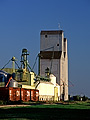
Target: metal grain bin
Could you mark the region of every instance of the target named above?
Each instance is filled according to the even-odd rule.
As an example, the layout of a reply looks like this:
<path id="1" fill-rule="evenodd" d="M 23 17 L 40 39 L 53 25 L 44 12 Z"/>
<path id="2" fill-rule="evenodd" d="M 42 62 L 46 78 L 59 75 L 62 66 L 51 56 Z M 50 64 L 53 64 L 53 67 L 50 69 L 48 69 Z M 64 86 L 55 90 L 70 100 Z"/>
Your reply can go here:
<path id="1" fill-rule="evenodd" d="M 9 84 L 9 87 L 18 87 L 18 82 L 12 79 Z"/>

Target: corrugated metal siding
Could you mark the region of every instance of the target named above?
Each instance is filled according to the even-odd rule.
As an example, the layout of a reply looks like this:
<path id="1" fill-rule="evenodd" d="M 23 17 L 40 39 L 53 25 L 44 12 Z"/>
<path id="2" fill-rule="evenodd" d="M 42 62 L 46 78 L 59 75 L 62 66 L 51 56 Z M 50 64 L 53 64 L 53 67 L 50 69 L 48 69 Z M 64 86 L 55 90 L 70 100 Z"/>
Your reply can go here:
<path id="1" fill-rule="evenodd" d="M 31 89 L 30 92 L 30 100 L 33 101 L 39 101 L 39 90 Z"/>
<path id="2" fill-rule="evenodd" d="M 9 89 L 4 87 L 0 87 L 0 100 L 8 100 L 9 96 Z"/>
<path id="3" fill-rule="evenodd" d="M 21 88 L 21 100 L 25 102 L 28 101 L 30 101 L 30 90 L 28 89 Z"/>
<path id="4" fill-rule="evenodd" d="M 10 87 L 9 88 L 5 87 L 0 87 L 0 100 L 11 101 L 19 101 L 20 99 L 20 88 L 16 88 Z"/>
<path id="5" fill-rule="evenodd" d="M 26 102 L 31 100 L 32 101 L 39 101 L 39 90 L 31 89 L 18 88 L 8 87 L 10 88 L 6 87 L 0 87 L 0 100 L 9 101 L 21 101 L 19 100 Z"/>

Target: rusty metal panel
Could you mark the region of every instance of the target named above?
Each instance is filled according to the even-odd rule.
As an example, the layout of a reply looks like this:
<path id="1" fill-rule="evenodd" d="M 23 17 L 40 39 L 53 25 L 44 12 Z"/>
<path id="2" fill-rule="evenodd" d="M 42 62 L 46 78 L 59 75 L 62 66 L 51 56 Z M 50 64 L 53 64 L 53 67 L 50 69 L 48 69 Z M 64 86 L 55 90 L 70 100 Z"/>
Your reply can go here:
<path id="1" fill-rule="evenodd" d="M 8 92 L 9 90 L 9 89 L 4 87 L 0 87 L 0 100 L 8 100 L 9 96 Z"/>
<path id="2" fill-rule="evenodd" d="M 34 101 L 34 90 L 32 88 L 30 91 L 30 100 L 33 101 Z"/>
<path id="3" fill-rule="evenodd" d="M 14 93 L 15 95 L 13 88 L 11 87 L 7 88 L 10 90 L 8 92 L 9 96 L 8 100 L 13 101 L 14 101 Z"/>
<path id="4" fill-rule="evenodd" d="M 39 90 L 36 90 L 36 101 L 39 101 Z"/>
<path id="5" fill-rule="evenodd" d="M 9 87 L 9 100 L 12 101 L 19 101 L 20 99 L 20 88 L 17 88 Z"/>
<path id="6" fill-rule="evenodd" d="M 30 89 L 27 89 L 21 88 L 21 100 L 25 102 L 26 101 L 30 101 Z"/>
<path id="7" fill-rule="evenodd" d="M 20 88 L 6 87 L 0 87 L 0 100 L 11 101 L 19 101 L 20 99 Z"/>
<path id="8" fill-rule="evenodd" d="M 23 101 L 24 97 L 24 89 L 22 88 L 20 89 L 21 93 L 20 96 L 21 94 L 21 101 Z"/>
<path id="9" fill-rule="evenodd" d="M 6 87 L 0 87 L 0 100 L 13 101 L 17 101 L 21 100 L 25 102 L 30 101 L 30 100 L 33 101 L 39 101 L 39 90 L 31 89 L 18 88 L 8 87 L 10 88 Z"/>
<path id="10" fill-rule="evenodd" d="M 27 101 L 30 101 L 30 90 L 26 90 L 27 97 Z"/>
<path id="11" fill-rule="evenodd" d="M 13 101 L 20 101 L 20 88 L 13 88 Z"/>
<path id="12" fill-rule="evenodd" d="M 39 101 L 39 90 L 31 89 L 30 92 L 30 100 L 33 101 Z"/>
<path id="13" fill-rule="evenodd" d="M 19 101 L 20 99 L 20 88 L 17 88 L 16 91 L 16 99 L 14 100 Z"/>

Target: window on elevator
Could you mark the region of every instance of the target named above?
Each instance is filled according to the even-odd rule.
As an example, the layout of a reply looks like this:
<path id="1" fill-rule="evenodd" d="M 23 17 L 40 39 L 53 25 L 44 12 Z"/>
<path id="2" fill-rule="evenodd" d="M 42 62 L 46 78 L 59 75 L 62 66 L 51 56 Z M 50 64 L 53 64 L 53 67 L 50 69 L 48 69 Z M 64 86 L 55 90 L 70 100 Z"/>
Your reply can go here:
<path id="1" fill-rule="evenodd" d="M 47 38 L 47 35 L 45 35 L 45 38 Z"/>
<path id="2" fill-rule="evenodd" d="M 64 52 L 66 52 L 66 38 L 64 38 Z"/>

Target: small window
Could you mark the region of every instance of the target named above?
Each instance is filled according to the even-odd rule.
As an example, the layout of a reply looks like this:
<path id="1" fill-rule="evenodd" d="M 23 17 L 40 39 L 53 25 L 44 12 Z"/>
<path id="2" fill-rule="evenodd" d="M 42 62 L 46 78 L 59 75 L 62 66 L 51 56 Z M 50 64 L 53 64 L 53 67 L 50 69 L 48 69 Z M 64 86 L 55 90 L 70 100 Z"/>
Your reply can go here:
<path id="1" fill-rule="evenodd" d="M 64 37 L 64 42 L 66 42 L 66 39 Z"/>
<path id="2" fill-rule="evenodd" d="M 47 35 L 45 35 L 45 38 L 47 38 Z"/>
<path id="3" fill-rule="evenodd" d="M 59 44 L 56 45 L 59 46 Z"/>

